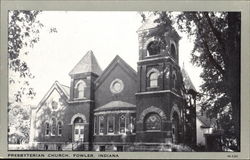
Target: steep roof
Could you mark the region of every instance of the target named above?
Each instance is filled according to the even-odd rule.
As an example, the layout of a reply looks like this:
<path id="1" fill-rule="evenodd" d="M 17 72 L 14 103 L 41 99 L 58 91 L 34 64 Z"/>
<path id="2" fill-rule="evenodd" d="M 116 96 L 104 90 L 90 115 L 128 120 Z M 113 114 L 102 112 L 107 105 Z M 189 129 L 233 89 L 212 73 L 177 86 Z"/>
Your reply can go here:
<path id="1" fill-rule="evenodd" d="M 90 51 L 87 52 L 84 56 L 75 66 L 70 72 L 69 75 L 72 75 L 77 74 L 90 72 L 99 75 L 103 72 L 102 71 L 93 53 L 94 52 L 90 50 Z"/>
<path id="2" fill-rule="evenodd" d="M 126 102 L 120 101 L 112 101 L 102 106 L 97 108 L 96 110 L 95 108 L 95 111 L 99 111 L 112 110 L 116 110 L 131 109 L 135 109 L 136 105 Z"/>
<path id="3" fill-rule="evenodd" d="M 157 27 L 158 25 L 159 24 L 154 22 L 159 16 L 152 14 L 151 14 L 139 28 L 137 31 L 138 32 L 145 30 L 151 29 Z"/>
<path id="4" fill-rule="evenodd" d="M 188 74 L 184 68 L 184 66 L 181 70 L 183 78 L 185 88 L 187 89 L 191 89 L 195 91 L 196 93 L 196 90 Z"/>
<path id="5" fill-rule="evenodd" d="M 61 87 L 63 90 L 66 96 L 69 97 L 70 93 L 70 87 L 69 87 L 65 85 L 61 84 L 58 82 Z"/>
<path id="6" fill-rule="evenodd" d="M 137 74 L 135 70 L 129 65 L 118 55 L 117 55 L 106 68 L 98 78 L 97 78 L 95 82 L 96 83 L 96 87 L 97 89 L 100 85 L 112 71 L 116 66 L 117 65 L 118 65 L 128 73 L 128 75 L 130 75 L 136 82 L 137 80 Z"/>
<path id="7" fill-rule="evenodd" d="M 59 95 L 63 95 L 64 94 L 66 98 L 67 101 L 69 98 L 69 92 L 70 88 L 67 86 L 61 84 L 57 81 L 55 81 L 51 87 L 41 100 L 36 108 L 37 108 L 37 111 L 39 111 L 39 110 L 42 106 L 45 101 L 46 101 L 53 91 L 55 88 L 59 93 L 63 93 Z"/>
<path id="8" fill-rule="evenodd" d="M 176 37 L 177 40 L 180 40 L 181 37 L 179 35 L 176 31 L 173 26 L 169 25 L 168 24 L 168 28 L 166 25 L 161 25 L 161 24 L 156 22 L 156 21 L 159 17 L 159 15 L 158 14 L 154 15 L 156 14 L 150 14 L 143 24 L 141 25 L 137 31 L 137 33 L 139 33 L 143 31 L 155 30 L 156 28 L 157 32 L 162 31 L 166 31 L 170 32 L 172 36 Z"/>

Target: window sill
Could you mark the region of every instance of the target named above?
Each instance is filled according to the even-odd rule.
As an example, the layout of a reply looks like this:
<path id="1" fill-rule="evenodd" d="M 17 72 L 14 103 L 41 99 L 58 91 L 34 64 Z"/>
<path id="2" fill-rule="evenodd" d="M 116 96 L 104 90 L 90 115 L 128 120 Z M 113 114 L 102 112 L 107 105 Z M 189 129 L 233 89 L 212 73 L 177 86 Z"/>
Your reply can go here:
<path id="1" fill-rule="evenodd" d="M 107 135 L 115 135 L 114 131 L 113 133 L 107 133 Z"/>
<path id="2" fill-rule="evenodd" d="M 161 132 L 161 130 L 147 130 L 144 132 Z"/>
<path id="3" fill-rule="evenodd" d="M 149 53 L 147 53 L 146 58 L 151 58 L 156 57 L 164 55 L 160 53 L 153 55 L 149 55 Z"/>
<path id="4" fill-rule="evenodd" d="M 154 86 L 150 87 L 147 87 L 147 89 L 158 89 L 160 87 L 158 86 Z"/>
<path id="5" fill-rule="evenodd" d="M 72 98 L 75 100 L 86 100 L 87 98 L 88 97 L 85 97 L 81 98 Z"/>
<path id="6" fill-rule="evenodd" d="M 125 136 L 132 135 L 136 135 L 136 133 L 109 133 L 107 134 L 95 134 L 92 136 L 118 136 L 127 135 Z"/>

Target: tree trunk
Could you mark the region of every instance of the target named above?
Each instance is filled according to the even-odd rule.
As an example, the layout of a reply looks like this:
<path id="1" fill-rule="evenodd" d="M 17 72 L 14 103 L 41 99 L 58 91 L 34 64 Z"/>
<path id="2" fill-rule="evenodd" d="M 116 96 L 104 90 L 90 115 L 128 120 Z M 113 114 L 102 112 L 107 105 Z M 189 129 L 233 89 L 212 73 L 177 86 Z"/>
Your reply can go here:
<path id="1" fill-rule="evenodd" d="M 230 58 L 229 73 L 230 78 L 229 76 L 230 93 L 232 108 L 232 115 L 234 126 L 234 131 L 237 141 L 237 150 L 240 151 L 240 43 L 240 13 L 233 12 L 229 12 L 228 15 L 228 30 L 229 28 L 228 37 L 228 54 Z"/>

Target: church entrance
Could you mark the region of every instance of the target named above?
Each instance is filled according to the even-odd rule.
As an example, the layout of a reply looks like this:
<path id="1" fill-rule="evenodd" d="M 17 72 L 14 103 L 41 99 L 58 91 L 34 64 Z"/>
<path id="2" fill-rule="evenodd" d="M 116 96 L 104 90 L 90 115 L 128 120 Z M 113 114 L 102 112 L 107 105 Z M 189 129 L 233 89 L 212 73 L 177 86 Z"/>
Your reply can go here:
<path id="1" fill-rule="evenodd" d="M 179 134 L 179 118 L 177 113 L 175 112 L 173 113 L 172 124 L 172 135 L 173 143 L 179 143 L 179 137 L 180 139 Z"/>
<path id="2" fill-rule="evenodd" d="M 83 119 L 79 117 L 78 117 L 74 120 L 73 133 L 73 137 L 75 142 L 83 142 L 84 140 L 84 128 Z"/>

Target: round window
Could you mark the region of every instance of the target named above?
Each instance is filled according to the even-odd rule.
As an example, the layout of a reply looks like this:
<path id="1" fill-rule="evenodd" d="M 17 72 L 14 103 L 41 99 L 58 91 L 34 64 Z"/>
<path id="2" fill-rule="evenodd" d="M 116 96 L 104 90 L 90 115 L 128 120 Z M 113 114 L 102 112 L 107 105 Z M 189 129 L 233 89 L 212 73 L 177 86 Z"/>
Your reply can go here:
<path id="1" fill-rule="evenodd" d="M 112 93 L 119 93 L 123 90 L 124 86 L 123 82 L 121 82 L 123 81 L 119 79 L 115 79 L 114 82 L 113 80 L 110 86 L 110 89 Z"/>
<path id="2" fill-rule="evenodd" d="M 58 108 L 58 104 L 54 99 L 51 103 L 51 105 L 52 109 L 56 110 Z"/>

